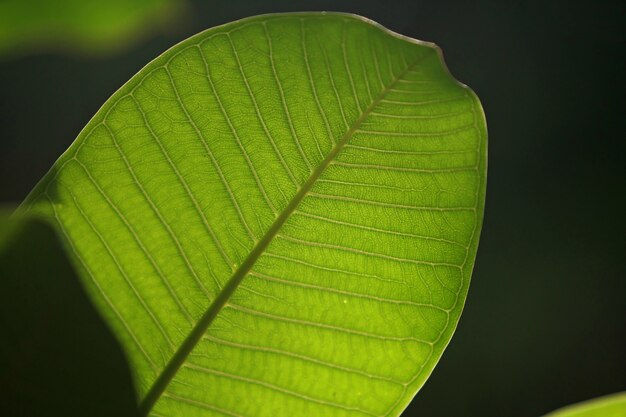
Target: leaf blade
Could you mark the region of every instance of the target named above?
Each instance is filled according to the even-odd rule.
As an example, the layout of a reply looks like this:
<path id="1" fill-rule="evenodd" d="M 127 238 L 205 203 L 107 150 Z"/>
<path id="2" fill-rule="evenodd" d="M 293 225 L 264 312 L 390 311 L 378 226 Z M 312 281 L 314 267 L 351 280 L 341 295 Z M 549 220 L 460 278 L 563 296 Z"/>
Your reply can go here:
<path id="1" fill-rule="evenodd" d="M 623 416 L 626 412 L 626 393 L 622 392 L 600 397 L 578 403 L 561 408 L 546 415 L 545 417 L 616 417 Z"/>
<path id="2" fill-rule="evenodd" d="M 167 414 L 182 407 L 189 381 L 226 381 L 254 397 L 263 398 L 269 415 L 311 405 L 313 414 L 399 414 L 426 378 L 451 335 L 462 307 L 476 248 L 484 198 L 485 130 L 478 100 L 444 71 L 433 48 L 395 37 L 358 18 L 336 14 L 326 16 L 303 14 L 254 18 L 210 30 L 182 43 L 151 63 L 119 91 L 107 103 L 28 200 L 49 199 L 35 210 L 54 216 L 61 228 L 71 226 L 68 238 L 88 264 L 107 269 L 117 280 L 109 286 L 123 307 L 104 306 L 105 294 L 94 294 L 105 310 L 127 309 L 113 317 L 133 360 L 146 415 L 156 402 L 158 411 Z M 275 374 L 271 380 L 227 367 L 256 348 L 261 359 L 279 368 L 286 361 L 305 369 L 305 378 L 296 385 Z M 189 399 L 186 415 L 193 415 L 202 405 L 230 412 L 240 406 L 217 392 L 214 399 Z M 344 311 L 352 326 L 342 326 L 337 312 L 324 319 L 315 308 L 330 310 L 338 299 L 328 299 L 330 292 L 345 305 L 358 298 L 362 312 Z M 422 364 L 418 373 L 412 362 L 413 380 L 391 386 L 412 371 L 390 372 L 383 360 L 385 350 L 394 351 L 389 363 L 401 364 L 404 357 Z M 376 344 L 377 373 L 336 352 L 340 346 L 365 358 L 365 347 Z M 340 402 L 312 386 L 312 375 L 339 378 Z M 280 349 L 275 340 L 262 340 L 277 326 L 279 338 L 298 333 L 311 343 Z M 373 314 L 379 310 L 395 318 L 393 331 L 379 332 L 385 321 Z M 376 376 L 384 385 L 354 385 L 358 374 Z M 378 394 L 372 404 L 349 393 L 355 388 Z M 351 334 L 352 342 L 340 340 L 331 352 L 320 343 L 334 333 L 336 341 Z M 206 364 L 191 356 L 232 355 Z M 419 88 L 428 77 L 434 78 L 435 94 Z M 345 280 L 338 287 L 329 281 L 328 270 Z M 305 315 L 295 315 L 291 300 L 297 300 Z M 415 308 L 408 323 L 399 324 L 408 308 Z M 358 47 L 364 37 L 371 41 L 369 51 Z M 257 327 L 257 338 L 243 338 L 252 327 Z M 435 303 L 429 285 L 439 286 Z M 329 238 L 344 227 L 342 240 Z M 402 282 L 412 274 L 423 282 Z M 459 121 L 439 114 L 460 113 Z M 309 281 L 284 275 L 295 271 Z M 294 48 L 306 59 L 296 63 Z M 345 276 L 361 276 L 360 281 L 346 281 Z M 220 409 L 218 398 L 226 399 L 228 406 Z M 313 280 L 312 268 L 325 282 Z M 359 213 L 357 222 L 344 213 Z M 422 65 L 413 69 L 407 57 Z M 469 112 L 474 133 L 468 134 Z M 427 343 L 410 332 L 427 336 Z M 450 91 L 457 102 L 447 103 Z M 417 352 L 405 352 L 408 343 Z M 442 190 L 441 183 L 457 188 Z M 351 375 L 333 374 L 330 368 Z M 445 156 L 457 151 L 461 157 Z"/>

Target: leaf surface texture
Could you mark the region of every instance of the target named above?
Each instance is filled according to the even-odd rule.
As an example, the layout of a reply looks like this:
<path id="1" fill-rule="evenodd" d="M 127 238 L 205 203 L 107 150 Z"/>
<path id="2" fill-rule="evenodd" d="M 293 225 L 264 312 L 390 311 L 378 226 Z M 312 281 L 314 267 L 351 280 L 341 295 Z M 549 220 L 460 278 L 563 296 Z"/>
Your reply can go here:
<path id="1" fill-rule="evenodd" d="M 448 73 L 435 46 L 396 35 L 362 17 L 340 14 L 307 13 L 260 16 L 210 29 L 179 44 L 150 63 L 111 97 L 29 197 L 27 207 L 53 220 L 71 247 L 91 295 L 122 342 L 132 366 L 144 416 L 398 416 L 428 377 L 455 329 L 467 292 L 482 219 L 486 169 L 486 126 L 478 98 Z"/>

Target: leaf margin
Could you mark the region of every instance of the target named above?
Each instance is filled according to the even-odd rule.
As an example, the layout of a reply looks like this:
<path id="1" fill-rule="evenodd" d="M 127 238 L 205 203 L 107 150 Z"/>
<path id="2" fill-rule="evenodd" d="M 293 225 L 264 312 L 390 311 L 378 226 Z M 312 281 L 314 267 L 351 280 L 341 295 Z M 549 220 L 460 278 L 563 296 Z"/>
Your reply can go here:
<path id="1" fill-rule="evenodd" d="M 457 80 L 451 73 L 445 62 L 441 48 L 434 43 L 415 39 L 395 32 L 368 18 L 353 13 L 335 12 L 287 12 L 285 13 L 269 13 L 243 18 L 206 29 L 171 46 L 165 51 L 154 58 L 127 81 L 107 99 L 67 148 L 26 197 L 21 206 L 17 208 L 17 213 L 28 212 L 36 199 L 55 177 L 53 173 L 74 157 L 81 138 L 86 135 L 100 123 L 101 114 L 105 114 L 113 108 L 121 98 L 134 88 L 134 83 L 151 71 L 162 66 L 161 60 L 174 58 L 185 44 L 191 43 L 229 26 L 238 26 L 270 18 L 287 16 L 292 17 L 335 16 L 358 20 L 368 24 L 395 38 L 432 49 L 437 55 L 440 67 L 451 80 L 467 92 L 473 103 L 472 110 L 475 114 L 475 126 L 480 135 L 478 168 L 480 184 L 477 190 L 476 221 L 467 250 L 467 254 L 476 254 L 483 223 L 487 181 L 487 145 L 488 137 L 485 112 L 477 95 L 471 88 Z M 449 314 L 449 321 L 438 340 L 433 343 L 433 351 L 416 378 L 406 386 L 400 398 L 389 410 L 388 415 L 400 416 L 430 376 L 443 354 L 457 328 L 467 297 L 458 297 Z M 476 257 L 468 256 L 462 267 L 463 273 L 463 282 L 459 290 L 459 294 L 467 294 Z M 148 415 L 152 406 L 156 403 L 159 397 L 146 408 L 143 404 L 150 394 L 152 386 L 140 404 L 140 409 L 144 411 L 141 415 Z M 64 237 L 63 242 L 77 269 L 85 269 L 80 263 L 74 259 L 73 251 Z M 183 344 L 196 332 L 205 312 L 185 338 Z M 173 359 L 169 360 L 155 381 L 153 387 L 166 371 Z M 213 304 L 223 295 L 223 288 L 207 308 L 207 313 Z M 238 266 L 237 271 L 227 279 L 229 284 L 244 264 Z M 198 340 L 210 325 L 210 320 L 207 326 L 198 331 Z M 257 246 L 257 243 L 246 258 L 246 263 Z M 174 372 L 173 377 L 186 358 L 185 356 Z M 260 240 L 264 240 L 270 234 L 269 229 Z M 227 296 L 231 295 L 238 286 L 239 281 Z M 161 394 L 168 384 L 169 379 L 160 392 Z M 256 258 L 251 262 L 250 267 L 255 264 Z M 173 355 L 178 356 L 179 347 Z M 269 236 L 268 245 L 274 236 Z M 190 347 L 189 353 L 197 343 Z M 289 205 L 297 198 L 293 197 Z M 352 126 L 359 126 L 356 121 Z M 285 218 L 289 218 L 290 212 Z M 274 222 L 270 228 L 274 228 Z M 245 272 L 241 278 L 245 278 Z"/>

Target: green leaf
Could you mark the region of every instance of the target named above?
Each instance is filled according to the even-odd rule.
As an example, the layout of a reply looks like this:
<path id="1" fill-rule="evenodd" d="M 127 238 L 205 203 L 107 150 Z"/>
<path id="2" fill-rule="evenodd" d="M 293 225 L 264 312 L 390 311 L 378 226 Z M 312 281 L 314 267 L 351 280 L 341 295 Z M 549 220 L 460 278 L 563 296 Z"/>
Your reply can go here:
<path id="1" fill-rule="evenodd" d="M 142 413 L 157 416 L 229 415 L 234 416 L 386 416 L 399 415 L 430 374 L 455 330 L 466 297 L 482 220 L 486 172 L 486 125 L 480 104 L 473 92 L 450 76 L 436 46 L 397 35 L 364 18 L 348 14 L 302 13 L 253 17 L 208 30 L 177 45 L 150 63 L 110 98 L 28 198 L 25 206 L 51 220 L 64 234 L 94 300 L 122 341 L 134 373 Z"/>
<path id="2" fill-rule="evenodd" d="M 184 0 L 118 0 L 96 1 L 70 0 L 1 0 L 0 5 L 0 55 L 14 55 L 34 51 L 59 50 L 91 54 L 111 52 L 129 45 L 142 36 L 164 24 L 170 22 L 181 15 L 185 6 Z"/>
<path id="3" fill-rule="evenodd" d="M 8 219 L 0 213 L 0 335 L 0 416 L 45 416 L 84 417 L 137 416 L 136 403 L 130 371 L 120 346 L 87 297 L 54 230 L 47 224 L 35 219 Z"/>
<path id="4" fill-rule="evenodd" d="M 622 392 L 590 400 L 565 407 L 555 411 L 544 417 L 622 417 L 626 416 L 626 392 Z"/>

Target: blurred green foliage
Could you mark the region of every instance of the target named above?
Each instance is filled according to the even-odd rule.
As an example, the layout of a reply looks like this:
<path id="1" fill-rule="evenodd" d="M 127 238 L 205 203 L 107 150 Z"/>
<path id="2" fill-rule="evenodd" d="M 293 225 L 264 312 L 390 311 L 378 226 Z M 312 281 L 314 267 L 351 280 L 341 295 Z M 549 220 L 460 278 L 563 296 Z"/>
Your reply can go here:
<path id="1" fill-rule="evenodd" d="M 82 54 L 107 54 L 123 48 L 138 40 L 147 33 L 164 28 L 183 14 L 186 6 L 183 0 L 117 0 L 95 1 L 71 0 L 2 0 L 0 4 L 0 56 L 12 56 L 45 51 L 60 51 Z"/>

